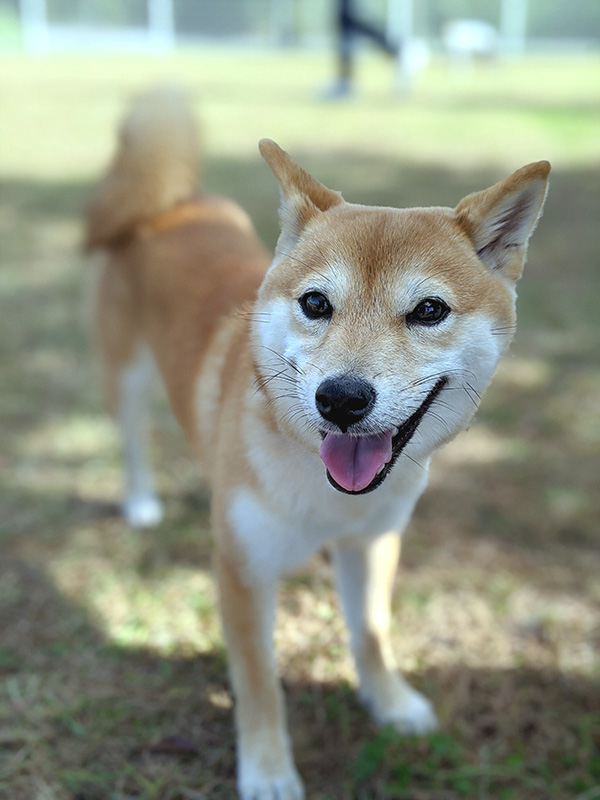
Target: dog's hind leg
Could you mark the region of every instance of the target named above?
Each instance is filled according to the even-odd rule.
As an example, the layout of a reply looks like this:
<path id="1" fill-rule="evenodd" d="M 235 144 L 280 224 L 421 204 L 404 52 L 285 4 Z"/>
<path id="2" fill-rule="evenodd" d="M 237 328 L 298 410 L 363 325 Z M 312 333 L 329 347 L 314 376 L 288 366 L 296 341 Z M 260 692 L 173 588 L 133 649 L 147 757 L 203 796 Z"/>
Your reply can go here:
<path id="1" fill-rule="evenodd" d="M 423 734 L 435 729 L 437 721 L 431 705 L 427 699 L 409 685 L 397 672 L 390 639 L 391 596 L 400 552 L 400 537 L 395 533 L 389 533 L 369 542 L 343 541 L 335 545 L 334 554 L 337 581 L 350 633 L 350 640 L 359 678 L 361 698 L 379 724 L 392 724 L 402 733 Z"/>
<path id="2" fill-rule="evenodd" d="M 156 526 L 161 521 L 163 514 L 162 505 L 156 493 L 147 450 L 146 422 L 150 392 L 155 372 L 155 366 L 150 353 L 146 348 L 139 347 L 135 359 L 121 368 L 117 377 L 117 400 L 115 414 L 120 433 L 122 449 L 126 473 L 126 490 L 122 505 L 123 514 L 130 525 L 140 528 Z"/>
<path id="3" fill-rule="evenodd" d="M 96 343 L 99 350 L 105 403 L 115 420 L 119 430 L 126 473 L 126 489 L 122 505 L 123 515 L 133 527 L 152 527 L 162 520 L 162 506 L 156 494 L 148 457 L 145 430 L 150 390 L 155 368 L 151 353 L 142 342 L 135 296 L 128 281 L 120 270 L 108 263 L 101 269 L 93 297 L 93 315 Z"/>

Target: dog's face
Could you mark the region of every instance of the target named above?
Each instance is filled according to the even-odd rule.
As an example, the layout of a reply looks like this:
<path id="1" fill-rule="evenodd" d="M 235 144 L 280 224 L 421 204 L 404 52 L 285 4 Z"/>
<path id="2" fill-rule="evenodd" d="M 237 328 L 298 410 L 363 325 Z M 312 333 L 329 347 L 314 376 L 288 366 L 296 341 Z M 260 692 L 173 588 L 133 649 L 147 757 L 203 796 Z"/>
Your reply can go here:
<path id="1" fill-rule="evenodd" d="M 521 271 L 527 240 L 539 215 L 545 194 L 548 165 L 533 165 L 492 190 L 468 197 L 455 210 L 438 208 L 401 210 L 350 205 L 303 172 L 272 142 L 260 146 L 282 187 L 282 232 L 275 261 L 260 290 L 253 327 L 254 354 L 262 387 L 269 397 L 281 427 L 310 449 L 319 450 L 331 485 L 343 493 L 368 493 L 383 483 L 401 453 L 417 460 L 425 458 L 468 424 L 514 331 L 514 284 Z"/>

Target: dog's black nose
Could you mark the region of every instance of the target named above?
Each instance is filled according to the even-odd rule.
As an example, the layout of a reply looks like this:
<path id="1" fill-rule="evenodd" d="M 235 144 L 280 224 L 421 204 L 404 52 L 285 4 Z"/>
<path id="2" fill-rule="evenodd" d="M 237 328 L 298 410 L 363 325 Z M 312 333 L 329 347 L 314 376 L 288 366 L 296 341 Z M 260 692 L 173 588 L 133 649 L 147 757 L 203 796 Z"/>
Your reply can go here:
<path id="1" fill-rule="evenodd" d="M 315 395 L 316 407 L 323 418 L 335 424 L 345 433 L 350 425 L 363 419 L 370 411 L 374 404 L 376 393 L 374 388 L 368 382 L 356 377 L 347 375 L 334 378 L 328 378 L 323 381 L 318 388 Z"/>

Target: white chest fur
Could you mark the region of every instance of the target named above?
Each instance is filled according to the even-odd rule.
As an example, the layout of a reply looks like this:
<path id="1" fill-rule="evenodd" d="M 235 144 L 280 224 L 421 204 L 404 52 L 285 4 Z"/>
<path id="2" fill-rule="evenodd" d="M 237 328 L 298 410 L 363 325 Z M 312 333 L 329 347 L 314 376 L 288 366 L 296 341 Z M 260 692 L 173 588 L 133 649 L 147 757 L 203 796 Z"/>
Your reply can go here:
<path id="1" fill-rule="evenodd" d="M 383 485 L 371 494 L 352 496 L 340 493 L 330 486 L 318 455 L 298 448 L 298 444 L 289 442 L 290 448 L 275 454 L 262 448 L 252 450 L 252 459 L 261 483 L 261 491 L 254 491 L 247 486 L 230 489 L 229 498 L 229 522 L 233 534 L 245 557 L 248 579 L 274 579 L 298 567 L 323 546 L 345 537 L 367 539 L 392 530 L 401 530 L 409 519 L 415 504 L 427 483 L 427 468 L 401 459 Z"/>

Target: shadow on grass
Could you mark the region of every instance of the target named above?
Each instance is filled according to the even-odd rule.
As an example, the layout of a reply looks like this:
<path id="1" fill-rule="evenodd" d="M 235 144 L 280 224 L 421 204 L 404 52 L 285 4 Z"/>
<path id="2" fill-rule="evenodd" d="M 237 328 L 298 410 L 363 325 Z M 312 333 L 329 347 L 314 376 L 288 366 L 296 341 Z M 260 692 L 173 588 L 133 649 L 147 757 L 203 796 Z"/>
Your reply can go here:
<path id="1" fill-rule="evenodd" d="M 2 563 L 0 585 L 2 589 L 0 667 L 1 728 L 0 759 L 12 800 L 30 799 L 33 786 L 51 788 L 55 797 L 100 800 L 117 797 L 164 798 L 233 797 L 235 761 L 231 705 L 222 650 L 202 653 L 189 658 L 169 658 L 141 648 L 123 648 L 106 641 L 87 611 L 65 600 L 40 567 L 15 560 Z M 600 695 L 597 682 L 544 669 L 480 669 L 465 667 L 427 669 L 412 680 L 433 698 L 442 715 L 442 732 L 422 740 L 397 738 L 377 731 L 360 708 L 350 687 L 346 683 L 293 681 L 286 684 L 289 718 L 298 764 L 313 797 L 358 798 L 411 797 L 463 797 L 566 798 L 589 788 L 599 778 L 597 758 Z"/>

